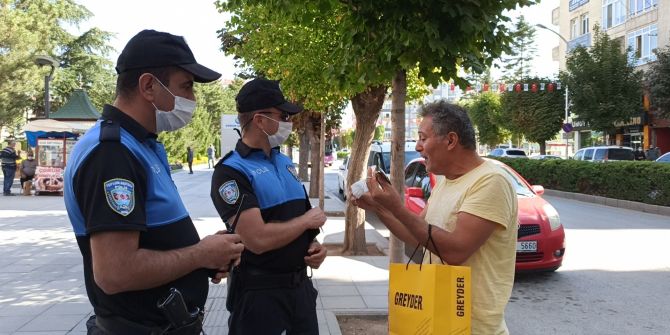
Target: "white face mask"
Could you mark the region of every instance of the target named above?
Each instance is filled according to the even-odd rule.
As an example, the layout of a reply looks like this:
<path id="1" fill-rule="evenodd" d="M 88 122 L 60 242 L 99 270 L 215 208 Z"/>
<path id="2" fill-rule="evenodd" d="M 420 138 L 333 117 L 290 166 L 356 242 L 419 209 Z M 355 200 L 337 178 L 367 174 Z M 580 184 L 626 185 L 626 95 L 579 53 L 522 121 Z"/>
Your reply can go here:
<path id="1" fill-rule="evenodd" d="M 278 129 L 276 133 L 272 135 L 267 134 L 263 129 L 262 131 L 268 136 L 268 140 L 271 148 L 277 147 L 283 143 L 290 135 L 292 131 L 292 126 L 293 126 L 292 122 L 284 122 L 276 120 L 261 114 L 258 114 L 264 117 L 273 121 L 277 122 L 279 125 Z"/>
<path id="2" fill-rule="evenodd" d="M 156 110 L 156 132 L 169 131 L 177 130 L 187 125 L 191 120 L 196 107 L 196 102 L 179 96 L 175 96 L 161 81 L 154 77 L 159 84 L 169 93 L 175 98 L 174 107 L 173 111 L 163 111 L 159 109 L 153 104 Z"/>

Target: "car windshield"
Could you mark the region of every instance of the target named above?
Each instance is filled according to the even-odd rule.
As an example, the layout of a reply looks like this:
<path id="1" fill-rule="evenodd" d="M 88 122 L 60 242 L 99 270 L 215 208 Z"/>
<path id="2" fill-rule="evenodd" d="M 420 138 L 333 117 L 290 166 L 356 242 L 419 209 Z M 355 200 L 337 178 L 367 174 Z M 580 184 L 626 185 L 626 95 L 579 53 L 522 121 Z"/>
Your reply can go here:
<path id="1" fill-rule="evenodd" d="M 405 151 L 405 158 L 403 163 L 403 167 L 405 166 L 411 161 L 416 158 L 420 157 L 420 154 L 416 151 Z M 386 173 L 390 173 L 391 156 L 390 152 L 383 152 L 384 169 Z"/>
<path id="2" fill-rule="evenodd" d="M 657 159 L 657 163 L 658 162 L 670 163 L 670 153 L 669 153 L 664 154 L 664 155 Z"/>
<path id="3" fill-rule="evenodd" d="M 608 159 L 611 160 L 634 160 L 634 154 L 632 150 L 624 149 L 609 149 L 608 155 Z"/>
<path id="4" fill-rule="evenodd" d="M 507 174 L 512 182 L 513 187 L 514 187 L 517 194 L 518 195 L 526 196 L 530 196 L 534 195 L 534 192 L 514 173 L 507 168 L 503 167 L 503 169 Z"/>

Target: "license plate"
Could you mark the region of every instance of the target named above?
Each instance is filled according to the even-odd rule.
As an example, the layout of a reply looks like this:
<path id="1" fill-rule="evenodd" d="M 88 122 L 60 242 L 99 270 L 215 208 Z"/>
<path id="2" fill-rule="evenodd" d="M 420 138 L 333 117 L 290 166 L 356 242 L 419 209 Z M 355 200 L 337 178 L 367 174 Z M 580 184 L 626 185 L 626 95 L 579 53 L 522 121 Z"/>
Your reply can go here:
<path id="1" fill-rule="evenodd" d="M 537 241 L 517 241 L 516 247 L 517 252 L 536 252 L 537 250 Z"/>

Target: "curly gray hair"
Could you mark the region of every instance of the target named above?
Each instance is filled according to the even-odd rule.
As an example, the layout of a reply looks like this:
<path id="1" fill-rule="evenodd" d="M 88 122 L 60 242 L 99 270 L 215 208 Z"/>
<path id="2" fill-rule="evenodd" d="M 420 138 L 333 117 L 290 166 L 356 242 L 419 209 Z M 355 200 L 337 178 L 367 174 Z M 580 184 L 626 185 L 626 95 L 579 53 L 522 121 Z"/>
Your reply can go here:
<path id="1" fill-rule="evenodd" d="M 444 100 L 440 100 L 424 105 L 419 112 L 420 117 L 432 117 L 432 128 L 436 135 L 441 136 L 446 136 L 449 132 L 453 132 L 458 135 L 460 144 L 466 149 L 473 150 L 476 148 L 474 127 L 466 111 L 461 107 L 457 105 L 449 103 Z"/>

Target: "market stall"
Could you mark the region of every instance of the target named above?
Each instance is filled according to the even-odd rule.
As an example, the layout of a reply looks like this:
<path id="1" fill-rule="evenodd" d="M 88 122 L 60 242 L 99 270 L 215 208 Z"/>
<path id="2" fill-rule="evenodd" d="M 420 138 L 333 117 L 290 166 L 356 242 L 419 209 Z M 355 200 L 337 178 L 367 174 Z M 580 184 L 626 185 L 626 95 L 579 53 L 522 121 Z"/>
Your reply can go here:
<path id="1" fill-rule="evenodd" d="M 67 102 L 55 112 L 50 114 L 48 118 L 31 120 L 24 128 L 29 146 L 35 148 L 35 157 L 39 161 L 34 180 L 35 194 L 46 193 L 63 193 L 63 173 L 68 161 L 69 155 L 78 137 L 92 127 L 101 114 L 95 108 L 84 90 L 76 89 L 72 93 Z"/>
<path id="2" fill-rule="evenodd" d="M 24 129 L 29 146 L 35 148 L 35 154 L 38 164 L 33 183 L 35 187 L 35 194 L 46 193 L 62 193 L 63 189 L 63 173 L 71 151 L 79 135 L 85 132 L 90 126 L 87 124 L 78 124 L 50 119 L 40 119 L 28 123 Z"/>

